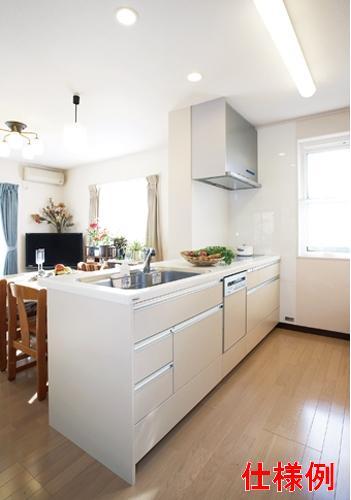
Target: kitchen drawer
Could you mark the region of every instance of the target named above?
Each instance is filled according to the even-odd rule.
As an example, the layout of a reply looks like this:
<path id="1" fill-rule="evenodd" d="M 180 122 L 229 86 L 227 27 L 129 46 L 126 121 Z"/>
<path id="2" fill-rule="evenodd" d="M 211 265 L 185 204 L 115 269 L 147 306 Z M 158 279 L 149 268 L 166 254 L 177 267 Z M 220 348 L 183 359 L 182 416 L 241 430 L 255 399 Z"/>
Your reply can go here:
<path id="1" fill-rule="evenodd" d="M 223 299 L 223 292 L 222 283 L 216 282 L 203 286 L 172 294 L 148 301 L 144 304 L 139 304 L 135 306 L 134 315 L 134 338 L 136 342 L 160 332 L 164 331 L 179 323 L 192 317 L 208 309 L 221 303 Z"/>
<path id="2" fill-rule="evenodd" d="M 256 270 L 250 271 L 247 274 L 247 285 L 248 289 L 255 287 L 279 275 L 280 267 L 279 262 L 271 265 L 265 266 Z"/>
<path id="3" fill-rule="evenodd" d="M 259 342 L 275 328 L 279 321 L 279 308 L 272 312 L 269 316 L 265 317 L 246 337 L 246 342 L 247 352 L 249 352 L 256 347 Z"/>
<path id="4" fill-rule="evenodd" d="M 170 397 L 173 393 L 173 365 L 170 363 L 135 385 L 134 394 L 134 423 L 136 423 L 146 416 L 149 413 Z"/>
<path id="5" fill-rule="evenodd" d="M 275 310 L 279 308 L 279 291 L 280 279 L 275 279 L 249 291 L 248 290 L 247 299 L 247 332 L 250 332 Z"/>
<path id="6" fill-rule="evenodd" d="M 135 460 L 137 462 L 158 442 L 193 408 L 220 382 L 221 376 L 221 356 L 215 360 L 197 376 L 175 393 L 162 404 L 135 425 Z"/>
<path id="7" fill-rule="evenodd" d="M 143 379 L 167 364 L 173 361 L 173 342 L 171 329 L 152 336 L 135 344 L 134 349 L 134 382 L 136 383 Z"/>
<path id="8" fill-rule="evenodd" d="M 174 388 L 175 392 L 181 387 L 192 379 L 222 353 L 223 325 L 223 310 L 220 305 L 195 317 L 190 320 L 179 325 L 172 329 L 174 333 Z"/>

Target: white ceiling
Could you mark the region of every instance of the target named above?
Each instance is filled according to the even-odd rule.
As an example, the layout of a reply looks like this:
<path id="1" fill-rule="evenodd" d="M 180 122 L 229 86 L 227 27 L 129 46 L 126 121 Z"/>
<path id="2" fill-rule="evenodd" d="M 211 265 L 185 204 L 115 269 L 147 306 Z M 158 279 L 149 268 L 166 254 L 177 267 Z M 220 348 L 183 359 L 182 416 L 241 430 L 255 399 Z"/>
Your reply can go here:
<path id="1" fill-rule="evenodd" d="M 252 0 L 133 0 L 127 1 L 103 0 L 11 0 L 2 4 L 0 22 L 1 39 L 0 122 L 13 119 L 27 123 L 30 129 L 40 132 L 45 144 L 45 154 L 39 159 L 42 164 L 66 167 L 165 145 L 167 141 L 167 113 L 175 108 L 226 95 L 234 107 L 255 125 L 349 106 L 349 4 L 347 0 L 286 0 L 286 4 L 317 87 L 316 95 L 308 99 L 300 97 L 255 9 Z M 64 151 L 62 135 L 64 124 L 73 120 L 72 93 L 81 93 L 80 120 L 86 127 L 89 135 L 89 148 L 77 155 Z M 120 4 L 132 6 L 141 14 L 135 27 L 122 27 L 115 21 L 114 12 Z M 185 77 L 191 71 L 199 71 L 205 76 L 201 83 L 190 84 Z"/>

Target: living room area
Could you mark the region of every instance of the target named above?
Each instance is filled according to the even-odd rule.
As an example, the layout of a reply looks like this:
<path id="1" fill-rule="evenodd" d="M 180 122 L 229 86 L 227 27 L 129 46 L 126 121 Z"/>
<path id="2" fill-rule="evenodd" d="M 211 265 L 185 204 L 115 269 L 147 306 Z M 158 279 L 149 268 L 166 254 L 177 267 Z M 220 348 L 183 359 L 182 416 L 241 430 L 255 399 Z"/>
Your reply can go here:
<path id="1" fill-rule="evenodd" d="M 69 169 L 46 167 L 39 165 L 35 166 L 13 160 L 0 158 L 1 176 L 2 182 L 16 187 L 18 204 L 17 212 L 18 238 L 16 243 L 18 259 L 17 267 L 3 274 L 14 274 L 35 269 L 35 257 L 32 247 L 40 248 L 40 241 L 33 233 L 57 234 L 57 226 L 52 222 L 40 221 L 35 215 L 42 215 L 42 209 L 48 206 L 50 200 L 57 205 L 63 202 L 66 211 L 71 217 L 69 226 L 65 225 L 62 229 L 62 233 L 79 233 L 83 239 L 70 239 L 68 244 L 74 245 L 70 253 L 57 251 L 51 256 L 47 255 L 46 267 L 52 269 L 55 265 L 61 263 L 68 266 L 76 267 L 78 262 L 86 260 L 85 246 L 91 244 L 97 247 L 102 244 L 111 245 L 118 237 L 123 250 L 140 253 L 138 260 L 142 258 L 141 253 L 146 244 L 146 233 L 148 213 L 148 189 L 147 176 L 157 176 L 157 195 L 159 199 L 160 235 L 160 253 L 166 248 L 167 188 L 167 149 L 158 149 L 111 160 L 102 161 Z M 3 229 L 0 233 L 0 270 L 4 269 L 7 247 Z M 95 241 L 89 241 L 89 224 L 93 224 L 99 218 L 99 235 L 95 235 Z M 94 188 L 98 190 L 99 200 L 99 213 L 93 208 L 91 213 L 91 193 Z M 26 233 L 29 239 L 26 256 Z"/>

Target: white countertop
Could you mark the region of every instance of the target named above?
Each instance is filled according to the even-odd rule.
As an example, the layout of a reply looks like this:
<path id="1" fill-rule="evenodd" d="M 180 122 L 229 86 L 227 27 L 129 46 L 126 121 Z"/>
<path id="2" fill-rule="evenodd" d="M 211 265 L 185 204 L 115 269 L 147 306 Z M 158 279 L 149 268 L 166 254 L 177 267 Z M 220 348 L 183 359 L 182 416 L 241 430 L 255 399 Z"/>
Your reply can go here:
<path id="1" fill-rule="evenodd" d="M 231 265 L 220 265 L 205 267 L 198 267 L 194 266 L 182 259 L 171 260 L 159 262 L 152 265 L 152 269 L 161 269 L 165 268 L 175 270 L 190 271 L 199 273 L 199 275 L 142 289 L 123 289 L 106 287 L 95 284 L 96 281 L 109 277 L 117 272 L 117 269 L 109 269 L 101 271 L 88 272 L 76 271 L 71 274 L 59 276 L 54 276 L 40 279 L 39 283 L 50 291 L 51 289 L 65 291 L 65 292 L 94 297 L 104 300 L 127 304 L 138 304 L 145 301 L 191 288 L 203 285 L 212 281 L 218 281 L 226 276 L 257 267 L 270 264 L 280 260 L 280 256 L 256 256 L 252 257 L 243 257 L 236 260 Z M 132 266 L 131 269 L 140 269 L 142 266 Z"/>

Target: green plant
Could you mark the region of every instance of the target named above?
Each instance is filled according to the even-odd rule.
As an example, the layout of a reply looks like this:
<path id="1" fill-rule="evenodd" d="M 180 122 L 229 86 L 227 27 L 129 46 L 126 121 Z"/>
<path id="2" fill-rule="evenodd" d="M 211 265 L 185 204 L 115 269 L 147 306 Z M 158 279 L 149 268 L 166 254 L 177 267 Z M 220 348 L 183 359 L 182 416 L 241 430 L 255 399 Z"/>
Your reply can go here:
<path id="1" fill-rule="evenodd" d="M 235 254 L 232 249 L 228 247 L 216 246 L 209 246 L 204 249 L 207 253 L 207 255 L 220 254 L 222 257 L 225 264 L 231 264 L 235 257 Z"/>
<path id="2" fill-rule="evenodd" d="M 128 245 L 128 242 L 126 238 L 122 236 L 116 236 L 112 238 L 114 246 L 116 246 L 116 248 L 120 250 L 125 251 Z"/>
<path id="3" fill-rule="evenodd" d="M 141 251 L 143 249 L 143 245 L 140 241 L 134 240 L 130 245 L 130 250 L 136 252 Z"/>

